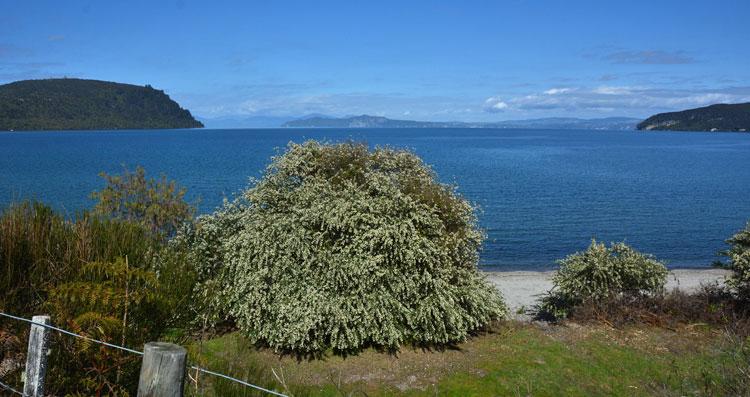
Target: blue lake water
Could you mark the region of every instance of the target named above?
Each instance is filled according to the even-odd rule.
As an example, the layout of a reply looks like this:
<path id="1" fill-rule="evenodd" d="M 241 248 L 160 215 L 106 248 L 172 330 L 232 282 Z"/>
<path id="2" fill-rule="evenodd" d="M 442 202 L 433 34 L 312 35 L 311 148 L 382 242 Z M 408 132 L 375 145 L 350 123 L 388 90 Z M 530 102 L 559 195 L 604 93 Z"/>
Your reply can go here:
<path id="1" fill-rule="evenodd" d="M 92 206 L 89 193 L 104 186 L 98 172 L 119 173 L 123 166 L 143 165 L 150 175 L 164 173 L 187 187 L 191 198 L 201 197 L 200 211 L 206 213 L 247 186 L 249 177 L 259 177 L 271 156 L 288 143 L 314 139 L 332 142 L 354 139 L 377 145 L 411 148 L 434 168 L 443 182 L 455 183 L 466 197 L 481 207 L 479 218 L 488 235 L 482 255 L 483 265 L 497 269 L 541 269 L 554 267 L 554 260 L 586 247 L 592 237 L 608 241 L 625 241 L 668 262 L 673 267 L 708 266 L 725 246 L 723 241 L 750 220 L 750 134 L 656 133 L 550 130 L 439 129 L 279 129 L 257 130 L 173 130 L 85 132 L 26 132 L 0 133 L 0 205 L 24 198 L 37 198 L 69 213 Z"/>

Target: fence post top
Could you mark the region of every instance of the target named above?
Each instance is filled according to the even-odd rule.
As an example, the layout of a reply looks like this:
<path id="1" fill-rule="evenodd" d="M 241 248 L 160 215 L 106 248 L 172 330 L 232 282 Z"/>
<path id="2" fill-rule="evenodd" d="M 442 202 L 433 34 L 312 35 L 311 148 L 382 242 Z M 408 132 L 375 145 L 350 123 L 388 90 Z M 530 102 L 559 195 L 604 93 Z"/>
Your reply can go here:
<path id="1" fill-rule="evenodd" d="M 184 382 L 186 367 L 186 349 L 180 346 L 174 344 L 161 342 L 148 342 L 144 348 L 144 357 L 142 362 L 137 397 L 182 397 L 184 390 Z"/>
<path id="2" fill-rule="evenodd" d="M 187 350 L 183 347 L 175 344 L 163 342 L 147 342 L 144 347 L 144 353 L 151 352 L 163 354 L 186 354 Z"/>
<path id="3" fill-rule="evenodd" d="M 49 324 L 50 322 L 50 316 L 48 315 L 36 315 L 32 317 L 32 322 L 45 324 Z"/>

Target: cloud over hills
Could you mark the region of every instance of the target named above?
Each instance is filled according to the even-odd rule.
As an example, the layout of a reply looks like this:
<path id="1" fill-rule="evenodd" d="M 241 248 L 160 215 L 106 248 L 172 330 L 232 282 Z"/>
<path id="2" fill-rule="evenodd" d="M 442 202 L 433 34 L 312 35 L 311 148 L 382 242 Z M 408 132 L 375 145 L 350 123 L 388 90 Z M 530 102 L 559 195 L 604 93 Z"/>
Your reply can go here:
<path id="1" fill-rule="evenodd" d="M 617 112 L 623 114 L 641 114 L 652 113 L 668 109 L 677 109 L 704 106 L 715 103 L 733 103 L 750 101 L 750 87 L 739 87 L 688 89 L 655 88 L 644 86 L 609 86 L 604 85 L 591 88 L 554 88 L 542 92 L 525 95 L 504 97 L 500 95 L 491 96 L 484 101 L 484 112 L 499 113 L 546 111 L 562 111 L 576 113 L 591 111 L 606 112 Z"/>

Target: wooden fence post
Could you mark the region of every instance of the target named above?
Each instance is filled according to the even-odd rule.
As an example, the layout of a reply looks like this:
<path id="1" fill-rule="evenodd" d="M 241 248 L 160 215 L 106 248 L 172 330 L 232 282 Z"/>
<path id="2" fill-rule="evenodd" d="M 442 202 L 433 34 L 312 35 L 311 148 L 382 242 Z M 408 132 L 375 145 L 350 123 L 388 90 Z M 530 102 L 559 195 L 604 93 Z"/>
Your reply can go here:
<path id="1" fill-rule="evenodd" d="M 49 329 L 40 325 L 32 324 L 29 338 L 27 356 L 25 371 L 24 394 L 30 397 L 44 397 L 44 383 L 47 367 L 47 361 L 49 342 Z M 44 316 L 33 316 L 32 321 L 35 323 L 50 325 L 50 316 Z"/>
<path id="2" fill-rule="evenodd" d="M 182 397 L 183 393 L 186 363 L 186 350 L 180 346 L 168 343 L 154 342 L 150 342 L 145 345 L 142 365 L 140 374 L 137 397 Z"/>

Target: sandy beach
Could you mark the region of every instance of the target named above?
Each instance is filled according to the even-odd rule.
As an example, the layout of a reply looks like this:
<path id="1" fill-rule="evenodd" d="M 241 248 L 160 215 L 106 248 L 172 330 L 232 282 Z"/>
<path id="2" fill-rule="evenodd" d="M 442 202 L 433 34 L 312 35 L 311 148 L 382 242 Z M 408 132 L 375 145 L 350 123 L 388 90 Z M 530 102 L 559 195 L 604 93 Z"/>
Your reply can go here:
<path id="1" fill-rule="evenodd" d="M 552 288 L 552 277 L 555 271 L 513 271 L 509 272 L 486 272 L 488 279 L 495 284 L 502 294 L 511 311 L 515 312 L 521 308 L 529 308 L 535 304 L 540 295 Z M 722 283 L 729 272 L 722 269 L 708 268 L 710 269 L 676 269 L 669 272 L 667 285 L 667 289 L 679 289 L 687 292 L 694 291 L 702 285 L 718 282 Z"/>

